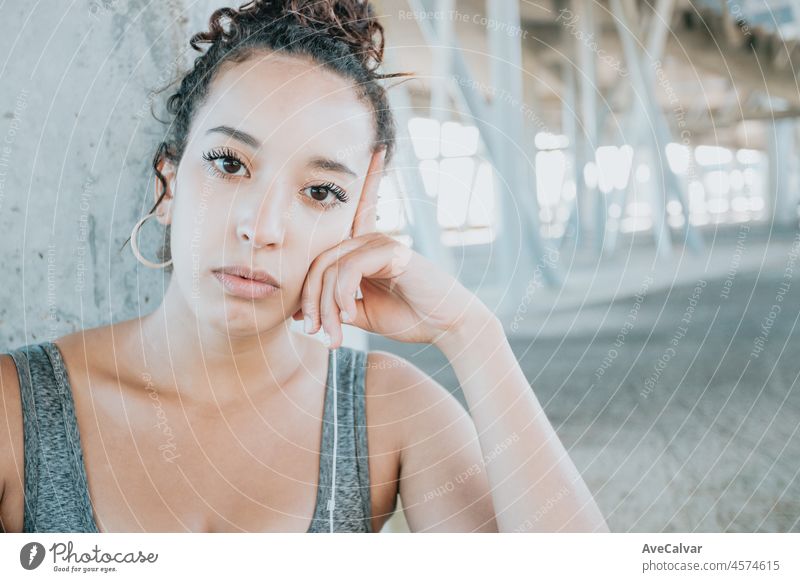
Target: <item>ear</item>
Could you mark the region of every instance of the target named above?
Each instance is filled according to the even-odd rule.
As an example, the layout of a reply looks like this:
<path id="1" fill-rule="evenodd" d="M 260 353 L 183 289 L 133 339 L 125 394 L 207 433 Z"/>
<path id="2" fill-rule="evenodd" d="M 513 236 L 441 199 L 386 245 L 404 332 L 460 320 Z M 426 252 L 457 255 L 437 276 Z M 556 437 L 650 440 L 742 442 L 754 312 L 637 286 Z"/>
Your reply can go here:
<path id="1" fill-rule="evenodd" d="M 376 231 L 377 192 L 383 175 L 386 148 L 384 147 L 373 153 L 354 218 L 352 230 L 352 236 L 356 237 Z"/>
<path id="2" fill-rule="evenodd" d="M 173 163 L 163 155 L 157 165 L 159 172 L 164 176 L 167 185 L 165 194 L 161 202 L 155 210 L 158 222 L 165 226 L 171 223 L 172 208 L 176 186 L 177 169 Z M 157 175 L 155 178 L 154 203 L 159 201 L 158 200 L 164 190 L 164 187 Z"/>

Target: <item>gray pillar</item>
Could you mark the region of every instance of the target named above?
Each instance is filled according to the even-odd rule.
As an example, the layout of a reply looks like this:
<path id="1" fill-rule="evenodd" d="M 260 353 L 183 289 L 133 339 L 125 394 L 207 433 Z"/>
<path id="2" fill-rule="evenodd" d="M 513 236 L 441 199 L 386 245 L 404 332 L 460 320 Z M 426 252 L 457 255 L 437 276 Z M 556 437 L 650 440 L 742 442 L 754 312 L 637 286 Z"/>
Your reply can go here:
<path id="1" fill-rule="evenodd" d="M 798 224 L 798 202 L 800 202 L 800 188 L 796 145 L 795 127 L 797 122 L 792 119 L 782 119 L 768 122 L 768 130 L 766 134 L 769 160 L 769 210 L 774 226 L 793 227 Z"/>

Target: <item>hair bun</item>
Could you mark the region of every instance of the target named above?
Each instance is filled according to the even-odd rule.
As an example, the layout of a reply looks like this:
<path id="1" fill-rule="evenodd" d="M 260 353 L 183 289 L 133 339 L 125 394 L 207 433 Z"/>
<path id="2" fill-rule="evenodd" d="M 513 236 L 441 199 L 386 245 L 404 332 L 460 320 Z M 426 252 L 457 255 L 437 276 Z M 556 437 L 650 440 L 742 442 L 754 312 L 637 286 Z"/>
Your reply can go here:
<path id="1" fill-rule="evenodd" d="M 215 42 L 221 39 L 230 40 L 246 32 L 242 29 L 250 30 L 262 28 L 270 22 L 279 21 L 291 22 L 307 28 L 315 33 L 323 34 L 347 44 L 352 52 L 362 63 L 366 71 L 373 74 L 382 63 L 384 50 L 384 37 L 383 28 L 375 16 L 373 8 L 368 0 L 251 0 L 237 9 L 225 8 L 216 11 L 208 32 L 197 35 L 192 39 L 192 46 L 197 49 L 196 42 Z M 227 19 L 232 25 L 229 32 L 224 29 L 221 19 Z"/>

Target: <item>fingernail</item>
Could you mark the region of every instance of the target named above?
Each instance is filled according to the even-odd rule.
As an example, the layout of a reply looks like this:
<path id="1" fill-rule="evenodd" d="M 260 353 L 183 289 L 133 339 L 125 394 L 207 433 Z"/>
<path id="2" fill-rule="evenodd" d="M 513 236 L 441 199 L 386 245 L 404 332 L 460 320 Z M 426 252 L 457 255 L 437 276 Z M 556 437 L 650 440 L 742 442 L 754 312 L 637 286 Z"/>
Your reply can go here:
<path id="1" fill-rule="evenodd" d="M 340 310 L 340 315 L 341 321 L 346 322 L 350 322 L 351 320 L 350 314 L 345 310 Z"/>
<path id="2" fill-rule="evenodd" d="M 324 333 L 323 336 L 323 342 L 326 347 L 330 347 L 331 343 L 330 336 L 326 333 Z"/>
<path id="3" fill-rule="evenodd" d="M 312 329 L 313 329 L 313 321 L 311 317 L 309 316 L 305 316 L 304 319 L 304 331 L 306 334 L 310 334 Z"/>

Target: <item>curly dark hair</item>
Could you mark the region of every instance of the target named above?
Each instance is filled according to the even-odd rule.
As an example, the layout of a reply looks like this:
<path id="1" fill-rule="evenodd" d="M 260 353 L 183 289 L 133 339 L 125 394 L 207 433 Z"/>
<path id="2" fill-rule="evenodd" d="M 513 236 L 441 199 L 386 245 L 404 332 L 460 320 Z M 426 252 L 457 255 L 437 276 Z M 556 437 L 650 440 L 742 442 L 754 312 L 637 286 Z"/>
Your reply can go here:
<path id="1" fill-rule="evenodd" d="M 195 34 L 190 41 L 190 46 L 203 54 L 195 58 L 193 66 L 180 80 L 180 86 L 167 100 L 166 107 L 172 118 L 164 140 L 158 146 L 152 162 L 152 167 L 163 191 L 149 212 L 154 213 L 166 194 L 168 183 L 158 167 L 165 158 L 178 166 L 183 155 L 194 114 L 204 101 L 212 81 L 223 64 L 229 62 L 242 62 L 259 53 L 267 51 L 281 52 L 310 58 L 324 67 L 352 81 L 360 99 L 370 105 L 375 117 L 375 140 L 372 151 L 386 147 L 385 161 L 389 162 L 394 151 L 396 127 L 384 88 L 377 80 L 407 76 L 411 73 L 381 74 L 377 72 L 383 60 L 384 46 L 384 31 L 368 0 L 252 0 L 236 9 L 227 7 L 218 9 L 211 14 L 208 30 Z M 166 227 L 164 244 L 159 252 L 161 262 L 170 259 L 169 244 L 170 226 Z M 205 52 L 200 45 L 207 45 Z"/>

